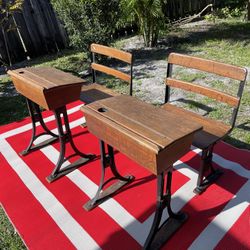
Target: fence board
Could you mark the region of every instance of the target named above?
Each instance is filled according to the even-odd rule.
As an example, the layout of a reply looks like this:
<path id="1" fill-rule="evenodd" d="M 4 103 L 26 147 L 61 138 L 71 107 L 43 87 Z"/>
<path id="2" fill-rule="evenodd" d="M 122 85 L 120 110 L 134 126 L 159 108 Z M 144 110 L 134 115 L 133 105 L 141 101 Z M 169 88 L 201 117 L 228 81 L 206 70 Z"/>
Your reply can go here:
<path id="1" fill-rule="evenodd" d="M 213 3 L 215 1 L 213 0 L 168 0 L 164 10 L 165 15 L 169 17 L 171 20 L 180 19 L 178 18 L 184 17 L 188 15 L 192 15 L 197 13 L 200 11 L 209 4 Z"/>
<path id="2" fill-rule="evenodd" d="M 11 63 L 9 60 L 6 49 L 6 45 L 4 41 L 2 32 L 0 32 L 0 58 L 4 63 L 8 64 L 23 60 L 28 56 L 32 58 L 40 55 L 49 53 L 57 51 L 64 48 L 68 45 L 68 38 L 66 32 L 64 28 L 60 23 L 55 13 L 49 0 L 25 0 L 23 6 L 22 10 L 14 15 L 15 21 L 19 29 L 20 33 L 15 30 L 8 31 L 5 28 L 5 35 L 7 39 L 7 44 L 11 57 Z M 12 17 L 9 21 L 9 24 L 13 22 Z"/>

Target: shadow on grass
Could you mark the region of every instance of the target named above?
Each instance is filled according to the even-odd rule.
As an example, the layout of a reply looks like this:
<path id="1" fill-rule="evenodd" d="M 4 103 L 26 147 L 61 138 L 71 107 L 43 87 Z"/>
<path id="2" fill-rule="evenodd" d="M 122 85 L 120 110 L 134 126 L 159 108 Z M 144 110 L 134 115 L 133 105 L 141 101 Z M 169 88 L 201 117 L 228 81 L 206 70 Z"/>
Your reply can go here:
<path id="1" fill-rule="evenodd" d="M 23 67 L 29 67 L 43 65 L 54 67 L 56 68 L 73 74 L 76 75 L 80 72 L 87 69 L 90 63 L 89 56 L 88 56 L 84 53 L 81 51 L 73 49 L 67 49 L 60 51 L 57 53 L 50 54 L 42 56 L 29 60 L 30 61 L 27 60 L 17 63 L 12 66 L 5 69 L 4 68 L 0 68 L 0 75 L 5 74 L 8 69 L 15 69 Z"/>
<path id="2" fill-rule="evenodd" d="M 230 144 L 238 148 L 240 148 L 250 150 L 250 143 L 248 143 L 245 141 L 240 140 L 230 135 L 223 140 Z M 246 135 L 247 133 L 249 137 L 250 127 L 250 120 L 247 121 L 242 123 L 236 126 L 236 128 L 242 130 Z M 250 137 L 247 138 L 249 138 L 248 140 L 249 142 Z"/>
<path id="3" fill-rule="evenodd" d="M 241 149 L 245 149 L 250 150 L 250 144 L 237 139 L 230 136 L 228 136 L 223 140 L 226 142 L 231 145 L 233 145 L 233 146 Z"/>
<path id="4" fill-rule="evenodd" d="M 7 124 L 14 121 L 20 120 L 27 116 L 28 116 L 28 111 L 25 99 L 23 96 L 17 94 L 11 81 L 10 81 L 0 84 L 0 104 L 1 102 L 0 109 L 0 125 Z"/>

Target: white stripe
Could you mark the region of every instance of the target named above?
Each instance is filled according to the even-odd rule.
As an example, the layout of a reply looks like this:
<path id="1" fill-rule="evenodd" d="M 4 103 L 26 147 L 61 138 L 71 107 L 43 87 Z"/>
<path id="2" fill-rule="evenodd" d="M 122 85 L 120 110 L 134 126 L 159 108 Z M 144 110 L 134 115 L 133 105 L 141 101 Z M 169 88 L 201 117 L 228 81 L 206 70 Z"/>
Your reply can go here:
<path id="1" fill-rule="evenodd" d="M 215 153 L 213 153 L 213 162 L 214 162 L 222 167 L 222 168 L 231 170 L 232 171 L 238 175 L 243 177 L 246 178 L 250 179 L 250 170 L 248 170 L 242 166 L 242 165 L 232 161 L 226 159 Z M 200 155 L 201 155 L 201 150 L 196 148 L 192 146 L 192 151 Z"/>
<path id="2" fill-rule="evenodd" d="M 249 205 L 250 199 L 250 179 L 247 182 L 227 204 L 224 208 L 203 231 L 194 241 L 189 248 L 189 250 L 195 250 L 199 249 L 208 250 L 214 249 L 215 247 L 228 231 L 238 219 L 245 210 Z M 244 232 L 247 234 L 250 232 Z"/>
<path id="3" fill-rule="evenodd" d="M 11 136 L 13 136 L 17 134 L 22 133 L 31 129 L 32 129 L 32 124 L 30 123 L 25 125 L 24 125 L 20 127 L 10 130 L 4 133 L 0 134 L 0 140 L 3 139 L 5 139 Z M 68 115 L 69 115 L 79 110 L 82 105 L 83 107 L 83 104 L 74 107 L 68 110 L 67 111 Z M 45 123 L 50 121 L 55 120 L 54 114 L 44 119 L 44 121 Z M 56 131 L 57 133 L 57 130 Z"/>
<path id="4" fill-rule="evenodd" d="M 92 250 L 101 248 L 97 244 L 69 213 L 64 207 L 56 198 L 42 183 L 30 169 L 22 160 L 5 140 L 0 140 L 0 150 L 5 158 L 13 169 L 18 175 L 23 182 L 30 191 L 52 218 L 58 226 L 65 234 L 72 243 L 77 249 L 90 249 Z"/>
<path id="5" fill-rule="evenodd" d="M 243 177 L 246 178 L 250 179 L 250 170 L 245 169 L 243 166 L 235 162 L 230 161 L 225 159 L 217 154 L 214 154 L 213 157 L 213 161 L 217 164 L 226 169 L 232 170 L 234 172 L 238 175 Z"/>

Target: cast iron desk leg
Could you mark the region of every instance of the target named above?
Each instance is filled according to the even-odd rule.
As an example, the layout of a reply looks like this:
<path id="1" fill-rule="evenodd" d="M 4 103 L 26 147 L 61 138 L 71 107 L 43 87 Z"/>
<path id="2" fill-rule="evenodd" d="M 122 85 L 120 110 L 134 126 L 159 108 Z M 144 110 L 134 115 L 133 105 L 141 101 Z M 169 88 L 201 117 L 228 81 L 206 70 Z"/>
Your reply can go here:
<path id="1" fill-rule="evenodd" d="M 197 183 L 196 189 L 195 187 L 194 192 L 196 194 L 200 194 L 203 192 L 220 177 L 223 173 L 224 172 L 219 169 L 215 169 L 212 164 L 213 153 L 213 149 L 214 145 L 213 145 L 206 149 L 204 149 L 202 150 L 201 161 L 201 165 L 199 169 L 199 173 Z M 205 172 L 209 172 L 210 173 L 206 176 L 205 177 Z"/>
<path id="2" fill-rule="evenodd" d="M 157 175 L 157 203 L 156 210 L 153 223 L 149 234 L 144 245 L 143 249 L 147 250 L 150 249 L 155 250 L 160 248 L 181 225 L 185 222 L 187 218 L 187 214 L 180 212 L 176 214 L 172 211 L 171 206 L 171 188 L 172 174 L 172 170 L 167 173 L 167 179 L 166 192 L 164 195 L 164 177 L 165 179 L 164 173 Z M 169 216 L 169 218 L 160 225 L 161 220 L 163 211 L 166 206 Z"/>
<path id="3" fill-rule="evenodd" d="M 32 136 L 29 144 L 27 148 L 21 152 L 20 151 L 20 155 L 24 156 L 33 151 L 37 149 L 39 149 L 48 145 L 57 140 L 58 140 L 58 135 L 55 134 L 50 131 L 45 124 L 41 113 L 39 105 L 26 98 L 26 100 L 30 116 L 31 116 L 32 124 Z M 41 143 L 34 145 L 33 144 L 36 139 L 43 135 L 50 135 L 53 137 Z M 36 134 L 36 123 L 39 122 L 42 127 L 44 131 L 44 132 L 37 135 Z"/>
<path id="4" fill-rule="evenodd" d="M 95 158 L 95 155 L 89 154 L 85 154 L 79 151 L 75 145 L 72 136 L 71 131 L 69 125 L 68 117 L 67 113 L 66 106 L 64 106 L 60 108 L 57 108 L 54 112 L 57 124 L 60 146 L 60 153 L 58 161 L 52 173 L 47 178 L 48 182 L 52 182 L 63 176 L 67 174 L 84 164 Z M 65 158 L 66 144 L 68 141 L 75 153 Z M 74 162 L 64 167 L 63 164 L 65 162 L 73 156 L 80 156 L 80 158 Z M 65 132 L 64 131 L 63 127 L 62 120 L 64 120 Z"/>
<path id="5" fill-rule="evenodd" d="M 118 190 L 129 183 L 134 180 L 134 176 L 130 175 L 123 177 L 118 171 L 115 164 L 114 153 L 113 149 L 109 144 L 108 147 L 108 153 L 106 156 L 105 150 L 105 146 L 104 141 L 100 140 L 101 163 L 101 169 L 102 171 L 100 183 L 96 194 L 94 198 L 90 200 L 84 205 L 84 209 L 88 211 L 92 210 L 94 208 L 102 203 L 106 200 L 113 196 Z M 113 175 L 114 176 L 105 182 L 104 183 L 105 173 L 105 169 L 110 166 Z M 115 179 L 119 180 L 118 181 L 114 183 L 104 190 L 103 191 L 104 186 L 112 180 L 114 180 Z"/>

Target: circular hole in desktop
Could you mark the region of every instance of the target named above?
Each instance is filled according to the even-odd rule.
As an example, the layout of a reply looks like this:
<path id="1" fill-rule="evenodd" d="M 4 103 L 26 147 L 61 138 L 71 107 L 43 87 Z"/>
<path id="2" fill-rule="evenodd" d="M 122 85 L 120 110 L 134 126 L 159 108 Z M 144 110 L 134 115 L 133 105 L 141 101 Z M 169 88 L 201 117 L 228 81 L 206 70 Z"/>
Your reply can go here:
<path id="1" fill-rule="evenodd" d="M 103 112 L 101 113 L 106 112 L 109 111 L 107 109 L 102 107 L 103 108 L 99 108 L 98 111 L 99 112 Z"/>

